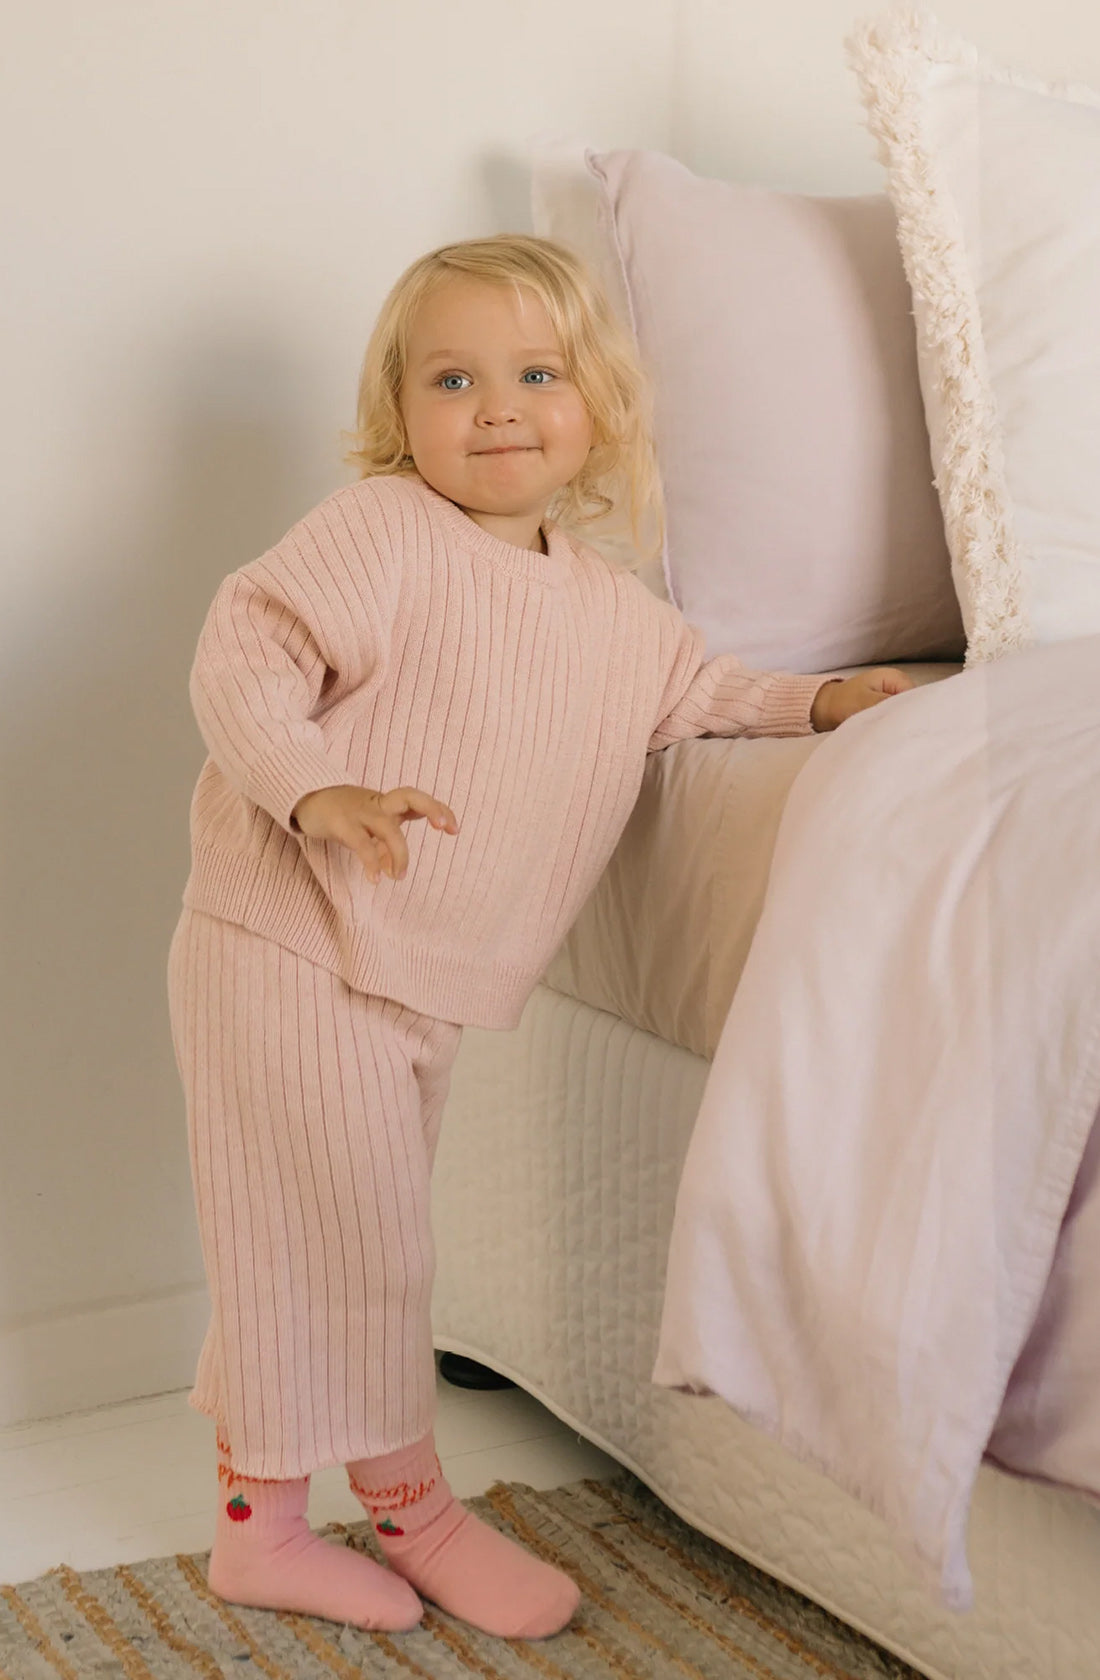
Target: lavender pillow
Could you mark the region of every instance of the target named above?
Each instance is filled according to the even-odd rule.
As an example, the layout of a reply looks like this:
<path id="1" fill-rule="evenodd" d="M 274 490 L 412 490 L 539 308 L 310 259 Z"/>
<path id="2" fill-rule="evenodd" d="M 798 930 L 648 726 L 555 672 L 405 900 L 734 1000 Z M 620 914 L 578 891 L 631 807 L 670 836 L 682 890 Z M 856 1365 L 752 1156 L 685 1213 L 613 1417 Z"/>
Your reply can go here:
<path id="1" fill-rule="evenodd" d="M 656 381 L 658 447 L 669 516 L 665 576 L 671 598 L 706 635 L 708 657 L 731 651 L 752 667 L 812 672 L 891 661 L 963 658 L 965 639 L 933 478 L 917 368 L 915 335 L 892 207 L 886 195 L 825 199 L 701 179 L 672 158 L 648 150 L 577 153 L 572 178 L 559 150 L 535 156 L 535 229 L 575 245 L 601 271 L 617 304 L 628 313 L 644 360 Z"/>

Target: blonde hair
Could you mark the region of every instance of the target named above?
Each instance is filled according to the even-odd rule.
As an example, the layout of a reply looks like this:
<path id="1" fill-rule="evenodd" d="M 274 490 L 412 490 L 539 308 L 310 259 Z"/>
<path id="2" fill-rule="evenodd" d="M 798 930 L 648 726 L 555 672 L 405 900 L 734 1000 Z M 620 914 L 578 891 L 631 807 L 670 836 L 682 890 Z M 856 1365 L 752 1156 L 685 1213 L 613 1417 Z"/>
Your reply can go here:
<path id="1" fill-rule="evenodd" d="M 644 550 L 646 522 L 654 534 L 653 554 L 660 548 L 664 533 L 663 501 L 653 439 L 653 398 L 651 384 L 637 357 L 632 338 L 615 317 L 599 282 L 571 249 L 558 242 L 527 234 L 503 234 L 445 245 L 415 260 L 396 281 L 382 306 L 364 356 L 359 384 L 356 432 L 342 434 L 356 445 L 343 459 L 360 467 L 360 476 L 416 474 L 398 398 L 406 371 L 409 330 L 417 309 L 432 290 L 452 275 L 465 275 L 492 283 L 529 287 L 542 302 L 556 332 L 570 380 L 576 385 L 593 421 L 593 444 L 584 466 L 554 499 L 547 513 L 564 526 L 588 525 L 626 510 L 636 547 Z"/>

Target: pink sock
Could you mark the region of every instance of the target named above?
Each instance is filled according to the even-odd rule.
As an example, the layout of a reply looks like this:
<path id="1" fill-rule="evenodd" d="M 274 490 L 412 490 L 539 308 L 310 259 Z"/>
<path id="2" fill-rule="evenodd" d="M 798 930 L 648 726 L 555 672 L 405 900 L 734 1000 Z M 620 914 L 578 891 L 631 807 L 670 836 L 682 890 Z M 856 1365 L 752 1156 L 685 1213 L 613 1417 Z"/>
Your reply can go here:
<path id="1" fill-rule="evenodd" d="M 227 1445 L 219 1438 L 219 1502 L 215 1538 L 207 1574 L 211 1590 L 230 1602 L 259 1608 L 283 1610 L 318 1616 L 368 1629 L 406 1631 L 418 1625 L 424 1606 L 403 1578 L 349 1547 L 329 1543 L 310 1530 L 306 1517 L 309 1477 L 288 1481 L 255 1481 L 241 1478 L 231 1470 Z"/>
<path id="2" fill-rule="evenodd" d="M 417 1444 L 382 1457 L 354 1462 L 347 1466 L 351 1488 L 372 1517 L 380 1545 L 391 1567 L 437 1606 L 487 1633 L 508 1638 L 540 1638 L 559 1632 L 568 1623 L 580 1599 L 579 1589 L 568 1576 L 542 1562 L 457 1503 L 442 1473 L 431 1433 Z"/>

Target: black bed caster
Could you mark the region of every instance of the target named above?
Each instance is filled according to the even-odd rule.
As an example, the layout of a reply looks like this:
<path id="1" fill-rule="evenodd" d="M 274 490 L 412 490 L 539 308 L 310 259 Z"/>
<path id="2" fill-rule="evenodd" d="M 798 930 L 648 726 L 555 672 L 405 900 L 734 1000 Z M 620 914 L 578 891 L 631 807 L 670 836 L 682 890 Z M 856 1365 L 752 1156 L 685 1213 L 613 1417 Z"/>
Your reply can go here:
<path id="1" fill-rule="evenodd" d="M 441 1374 L 451 1385 L 470 1390 L 493 1390 L 513 1388 L 517 1386 L 514 1382 L 480 1363 L 461 1355 L 451 1352 L 443 1352 L 440 1357 L 439 1368 Z"/>

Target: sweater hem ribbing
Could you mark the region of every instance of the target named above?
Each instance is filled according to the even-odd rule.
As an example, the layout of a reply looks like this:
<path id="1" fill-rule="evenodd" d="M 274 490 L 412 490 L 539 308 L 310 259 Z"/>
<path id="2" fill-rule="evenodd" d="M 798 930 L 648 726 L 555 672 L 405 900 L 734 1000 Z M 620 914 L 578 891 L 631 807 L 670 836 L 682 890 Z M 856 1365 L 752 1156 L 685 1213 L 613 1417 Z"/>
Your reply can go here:
<path id="1" fill-rule="evenodd" d="M 434 1019 L 492 1030 L 512 1030 L 518 1025 L 526 1004 L 540 973 L 503 962 L 478 960 L 469 953 L 436 948 L 410 938 L 407 929 L 402 929 L 398 943 L 374 927 L 346 927 L 312 874 L 283 875 L 257 867 L 256 858 L 207 847 L 195 849 L 193 868 L 183 896 L 184 907 L 241 925 L 338 976 L 355 991 L 389 998 Z"/>

